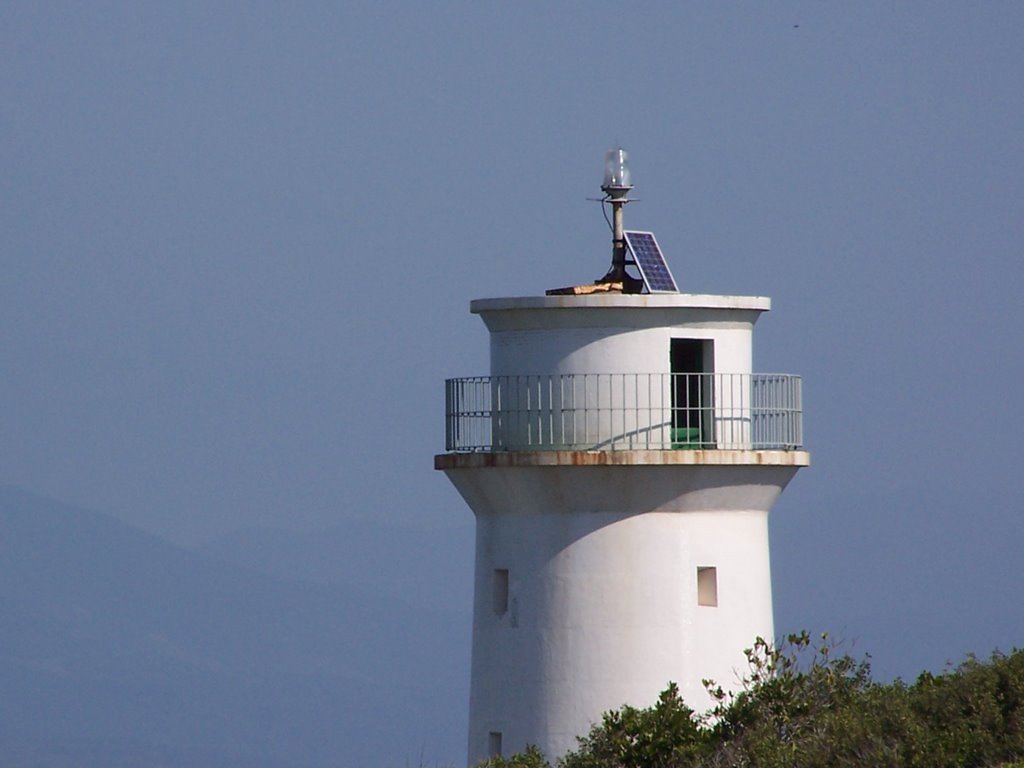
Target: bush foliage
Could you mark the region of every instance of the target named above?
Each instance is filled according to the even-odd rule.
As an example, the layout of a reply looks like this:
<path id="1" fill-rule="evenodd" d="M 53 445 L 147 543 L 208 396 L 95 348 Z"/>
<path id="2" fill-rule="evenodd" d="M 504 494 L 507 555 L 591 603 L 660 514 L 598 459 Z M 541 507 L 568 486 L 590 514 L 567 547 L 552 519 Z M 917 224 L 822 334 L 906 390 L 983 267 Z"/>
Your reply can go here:
<path id="1" fill-rule="evenodd" d="M 994 655 L 986 662 L 973 657 L 939 675 L 924 673 L 909 685 L 900 680 L 883 684 L 872 681 L 869 662 L 844 653 L 824 634 L 817 643 L 806 632 L 790 636 L 777 648 L 760 639 L 746 652 L 749 668 L 739 692 L 730 695 L 710 680 L 704 683 L 717 703 L 711 711 L 700 716 L 683 703 L 676 686 L 670 683 L 652 706 L 643 710 L 628 706 L 604 714 L 601 722 L 579 740 L 577 749 L 556 762 L 559 768 L 970 768 L 1024 766 L 1024 651 Z M 533 746 L 525 752 L 481 763 L 484 768 L 552 768 L 541 752 Z"/>

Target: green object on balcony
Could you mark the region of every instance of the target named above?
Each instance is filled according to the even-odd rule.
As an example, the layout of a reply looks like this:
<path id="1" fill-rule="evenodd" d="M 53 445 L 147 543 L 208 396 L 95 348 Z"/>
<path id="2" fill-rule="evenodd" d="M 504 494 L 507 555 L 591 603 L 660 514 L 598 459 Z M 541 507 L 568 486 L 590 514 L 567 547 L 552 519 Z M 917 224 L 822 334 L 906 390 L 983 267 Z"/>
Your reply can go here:
<path id="1" fill-rule="evenodd" d="M 699 449 L 701 446 L 701 431 L 699 427 L 671 428 L 672 449 Z"/>

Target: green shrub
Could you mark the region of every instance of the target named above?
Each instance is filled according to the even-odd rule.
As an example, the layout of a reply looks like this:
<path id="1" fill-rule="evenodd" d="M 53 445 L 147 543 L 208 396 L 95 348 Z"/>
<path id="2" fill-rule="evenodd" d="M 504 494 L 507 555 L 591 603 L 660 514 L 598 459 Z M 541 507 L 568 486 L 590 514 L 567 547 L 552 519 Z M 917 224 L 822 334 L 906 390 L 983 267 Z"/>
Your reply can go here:
<path id="1" fill-rule="evenodd" d="M 529 745 L 525 752 L 516 753 L 506 758 L 499 756 L 493 757 L 478 764 L 478 768 L 552 768 L 541 752 L 535 745 Z"/>
<path id="2" fill-rule="evenodd" d="M 609 765 L 618 768 L 673 768 L 692 764 L 709 751 L 708 736 L 700 721 L 680 697 L 677 685 L 671 682 L 653 707 L 642 709 L 627 706 L 604 714 L 600 725 L 595 726 L 587 736 L 579 739 L 579 747 L 560 761 L 561 768 L 602 768 Z"/>
<path id="3" fill-rule="evenodd" d="M 643 709 L 627 706 L 605 713 L 600 724 L 578 740 L 578 748 L 558 761 L 559 768 L 1024 768 L 1024 651 L 993 655 L 987 663 L 972 657 L 938 675 L 923 673 L 913 684 L 872 682 L 868 659 L 855 659 L 824 635 L 814 644 L 806 632 L 790 636 L 777 648 L 760 639 L 747 652 L 748 670 L 739 692 L 730 695 L 710 681 L 704 682 L 717 704 L 706 716 L 697 716 L 681 699 L 676 684 L 669 684 L 652 707 Z M 541 753 L 533 746 L 524 753 L 482 763 L 485 768 L 551 768 Z"/>

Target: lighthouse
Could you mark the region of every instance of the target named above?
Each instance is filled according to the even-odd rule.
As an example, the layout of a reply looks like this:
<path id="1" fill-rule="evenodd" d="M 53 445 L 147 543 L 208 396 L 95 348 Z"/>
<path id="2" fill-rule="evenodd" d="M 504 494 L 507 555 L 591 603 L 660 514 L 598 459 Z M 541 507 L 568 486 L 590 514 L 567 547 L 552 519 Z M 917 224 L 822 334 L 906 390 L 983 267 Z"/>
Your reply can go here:
<path id="1" fill-rule="evenodd" d="M 809 455 L 802 448 L 801 378 L 752 370 L 752 328 L 771 303 L 766 297 L 681 292 L 653 233 L 624 229 L 623 213 L 632 186 L 626 152 L 618 147 L 607 154 L 601 205 L 611 209 L 612 264 L 596 282 L 547 291 L 544 295 L 473 300 L 469 311 L 480 316 L 490 334 L 490 373 L 446 381 L 446 452 L 434 458 L 476 516 L 476 533 L 469 741 L 469 763 L 538 745 L 552 761 L 574 748 L 604 711 L 625 705 L 650 706 L 670 681 L 677 682 L 684 700 L 698 712 L 711 704 L 701 680 L 712 679 L 727 689 L 737 684 L 754 639 L 774 637 L 769 557 L 768 512 Z"/>

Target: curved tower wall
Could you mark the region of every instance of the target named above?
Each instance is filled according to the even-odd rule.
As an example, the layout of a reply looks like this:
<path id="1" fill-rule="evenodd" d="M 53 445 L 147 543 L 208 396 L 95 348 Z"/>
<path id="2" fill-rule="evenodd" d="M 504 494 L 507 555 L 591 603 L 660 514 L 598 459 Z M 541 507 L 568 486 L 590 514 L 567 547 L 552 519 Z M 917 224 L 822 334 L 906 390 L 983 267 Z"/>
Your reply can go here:
<path id="1" fill-rule="evenodd" d="M 713 341 L 713 372 L 750 373 L 752 369 L 752 330 L 759 313 L 770 309 L 770 300 L 763 298 L 678 295 L 551 297 L 479 300 L 471 303 L 471 311 L 481 315 L 490 332 L 491 375 L 610 373 L 670 373 L 669 343 L 674 337 Z"/>

